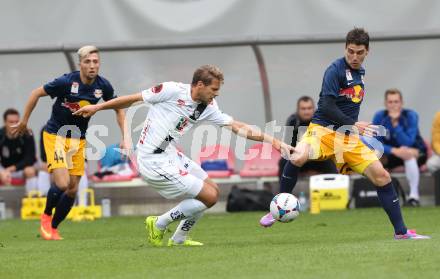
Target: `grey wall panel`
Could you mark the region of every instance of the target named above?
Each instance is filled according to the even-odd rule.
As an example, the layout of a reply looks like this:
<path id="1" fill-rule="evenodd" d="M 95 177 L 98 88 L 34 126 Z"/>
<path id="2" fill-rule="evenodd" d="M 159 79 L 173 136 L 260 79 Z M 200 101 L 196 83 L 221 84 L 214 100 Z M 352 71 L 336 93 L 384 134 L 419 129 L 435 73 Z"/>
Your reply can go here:
<path id="1" fill-rule="evenodd" d="M 23 112 L 25 104 L 32 90 L 61 75 L 69 71 L 66 61 L 63 55 L 59 53 L 53 54 L 41 54 L 35 55 L 31 54 L 9 55 L 0 55 L 0 94 L 1 98 L 0 107 L 0 113 L 3 114 L 4 110 L 10 107 L 15 108 L 21 112 Z M 38 141 L 40 128 L 46 123 L 50 116 L 52 101 L 49 97 L 41 98 L 30 119 L 29 125 L 36 134 Z M 1 122 L 3 126 L 3 118 Z"/>
<path id="2" fill-rule="evenodd" d="M 60 1 L 50 0 L 31 1 L 3 0 L 0 5 L 0 44 L 26 43 L 60 43 L 131 41 L 143 39 L 215 38 L 221 36 L 266 35 L 300 35 L 335 34 L 342 35 L 353 26 L 365 26 L 372 32 L 409 32 L 439 29 L 440 23 L 440 2 L 435 0 L 410 0 L 406 1 L 392 0 L 351 1 L 339 0 L 279 0 L 275 1 L 261 0 L 250 1 L 240 0 L 97 0 Z"/>

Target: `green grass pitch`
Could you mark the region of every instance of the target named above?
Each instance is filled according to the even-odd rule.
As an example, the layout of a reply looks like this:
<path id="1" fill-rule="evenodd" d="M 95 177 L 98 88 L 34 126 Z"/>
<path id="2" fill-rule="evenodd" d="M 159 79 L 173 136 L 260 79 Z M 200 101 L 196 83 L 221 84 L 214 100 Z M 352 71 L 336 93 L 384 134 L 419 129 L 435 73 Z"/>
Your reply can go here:
<path id="1" fill-rule="evenodd" d="M 206 243 L 204 247 L 150 247 L 146 242 L 146 235 L 143 223 L 145 217 L 120 217 L 80 223 L 65 222 L 60 229 L 65 240 L 56 242 L 40 240 L 37 221 L 0 220 L 0 278 L 200 278 L 410 278 L 440 278 L 440 208 L 430 208 L 404 209 L 404 215 L 409 228 L 417 228 L 420 233 L 429 234 L 434 239 L 415 241 L 395 241 L 392 237 L 392 228 L 381 208 L 332 212 L 324 212 L 318 215 L 302 214 L 294 222 L 286 224 L 278 223 L 266 230 L 258 226 L 258 220 L 262 213 L 208 214 L 202 219 L 192 233 L 193 239 Z"/>

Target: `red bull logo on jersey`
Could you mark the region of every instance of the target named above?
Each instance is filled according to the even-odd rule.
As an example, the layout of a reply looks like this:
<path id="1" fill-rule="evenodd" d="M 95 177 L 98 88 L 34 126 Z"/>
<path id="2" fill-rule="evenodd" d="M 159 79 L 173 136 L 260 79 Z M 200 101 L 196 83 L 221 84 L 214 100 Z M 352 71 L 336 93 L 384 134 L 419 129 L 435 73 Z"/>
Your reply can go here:
<path id="1" fill-rule="evenodd" d="M 349 99 L 350 99 L 355 103 L 360 103 L 362 100 L 365 94 L 364 90 L 363 89 L 360 85 L 356 85 L 354 86 L 349 88 L 341 89 L 339 93 L 341 95 L 343 95 Z"/>
<path id="2" fill-rule="evenodd" d="M 77 111 L 82 107 L 87 106 L 85 105 L 90 105 L 90 102 L 85 100 L 82 100 L 78 102 L 69 102 L 65 99 L 63 103 L 61 103 L 61 107 L 62 106 L 69 109 L 72 113 Z"/>

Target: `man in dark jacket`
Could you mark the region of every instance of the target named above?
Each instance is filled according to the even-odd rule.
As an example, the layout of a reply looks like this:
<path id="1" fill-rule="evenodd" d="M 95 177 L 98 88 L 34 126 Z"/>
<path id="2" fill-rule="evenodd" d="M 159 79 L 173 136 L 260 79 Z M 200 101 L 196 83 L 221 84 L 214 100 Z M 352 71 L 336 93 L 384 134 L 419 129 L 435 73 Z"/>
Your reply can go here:
<path id="1" fill-rule="evenodd" d="M 286 126 L 293 130 L 292 134 L 286 132 L 286 135 L 291 135 L 291 145 L 295 147 L 297 143 L 301 138 L 310 123 L 312 118 L 315 111 L 315 104 L 312 98 L 308 96 L 301 96 L 297 101 L 296 112 L 289 116 L 286 122 Z M 334 173 L 338 173 L 337 169 L 334 163 L 330 160 L 323 161 L 309 161 L 300 168 L 300 172 L 304 174 Z M 288 160 L 281 158 L 279 162 L 279 174 L 280 180 L 285 165 Z M 285 143 L 289 141 L 289 139 L 285 139 Z M 280 189 L 281 193 L 285 189 Z"/>
<path id="2" fill-rule="evenodd" d="M 420 135 L 418 121 L 418 114 L 412 110 L 403 108 L 403 99 L 400 90 L 394 88 L 386 90 L 385 95 L 385 110 L 378 111 L 373 118 L 373 124 L 385 127 L 387 131 L 386 136 L 377 137 L 383 143 L 384 153 L 381 160 L 385 167 L 389 169 L 404 165 L 405 169 L 405 173 L 410 186 L 410 192 L 408 201 L 408 205 L 415 206 L 419 206 L 419 176 L 420 178 L 419 166 L 424 164 L 427 159 L 427 148 L 422 137 Z"/>
<path id="3" fill-rule="evenodd" d="M 11 184 L 12 180 L 24 178 L 26 179 L 26 191 L 35 190 L 37 185 L 36 170 L 34 166 L 36 160 L 35 145 L 34 138 L 30 133 L 26 133 L 21 136 L 14 137 L 11 133 L 11 127 L 19 122 L 19 114 L 17 110 L 10 108 L 3 113 L 4 125 L 0 130 L 0 180 L 1 184 Z"/>

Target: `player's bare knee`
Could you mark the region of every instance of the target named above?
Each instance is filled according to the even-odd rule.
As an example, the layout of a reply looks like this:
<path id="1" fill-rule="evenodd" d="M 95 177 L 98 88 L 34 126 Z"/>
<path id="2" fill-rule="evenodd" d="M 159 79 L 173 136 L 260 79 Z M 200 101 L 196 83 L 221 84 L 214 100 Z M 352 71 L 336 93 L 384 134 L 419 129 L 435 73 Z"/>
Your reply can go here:
<path id="1" fill-rule="evenodd" d="M 217 202 L 219 198 L 219 192 L 217 188 L 212 187 L 212 190 L 210 191 L 210 195 L 209 195 L 207 207 L 209 208 L 215 205 Z"/>
<path id="2" fill-rule="evenodd" d="M 206 205 L 209 208 L 216 204 L 218 200 L 219 196 L 219 191 L 217 185 L 213 182 L 209 182 L 205 180 L 202 189 L 196 198 Z"/>
<path id="3" fill-rule="evenodd" d="M 215 205 L 217 202 L 219 198 L 219 192 L 218 188 L 216 184 L 214 184 L 215 186 L 210 185 L 209 184 L 207 193 L 204 204 L 209 208 Z"/>
<path id="4" fill-rule="evenodd" d="M 380 176 L 381 184 L 381 186 L 383 186 L 391 182 L 391 177 L 389 173 L 389 172 L 384 169 L 383 170 Z"/>
<path id="5" fill-rule="evenodd" d="M 376 173 L 373 183 L 377 186 L 381 187 L 386 185 L 391 182 L 391 177 L 389 173 L 389 172 L 382 168 L 383 169 L 378 170 Z"/>
<path id="6" fill-rule="evenodd" d="M 65 189 L 66 191 L 69 187 L 70 181 L 69 177 L 65 178 L 66 177 L 55 177 L 54 179 L 54 183 L 55 183 L 57 187 L 64 191 Z"/>
<path id="7" fill-rule="evenodd" d="M 55 181 L 55 185 L 60 189 L 64 191 L 68 189 L 68 185 L 70 184 L 66 181 Z"/>
<path id="8" fill-rule="evenodd" d="M 219 188 L 217 184 L 215 183 L 211 185 L 216 194 L 218 200 L 219 192 Z"/>

